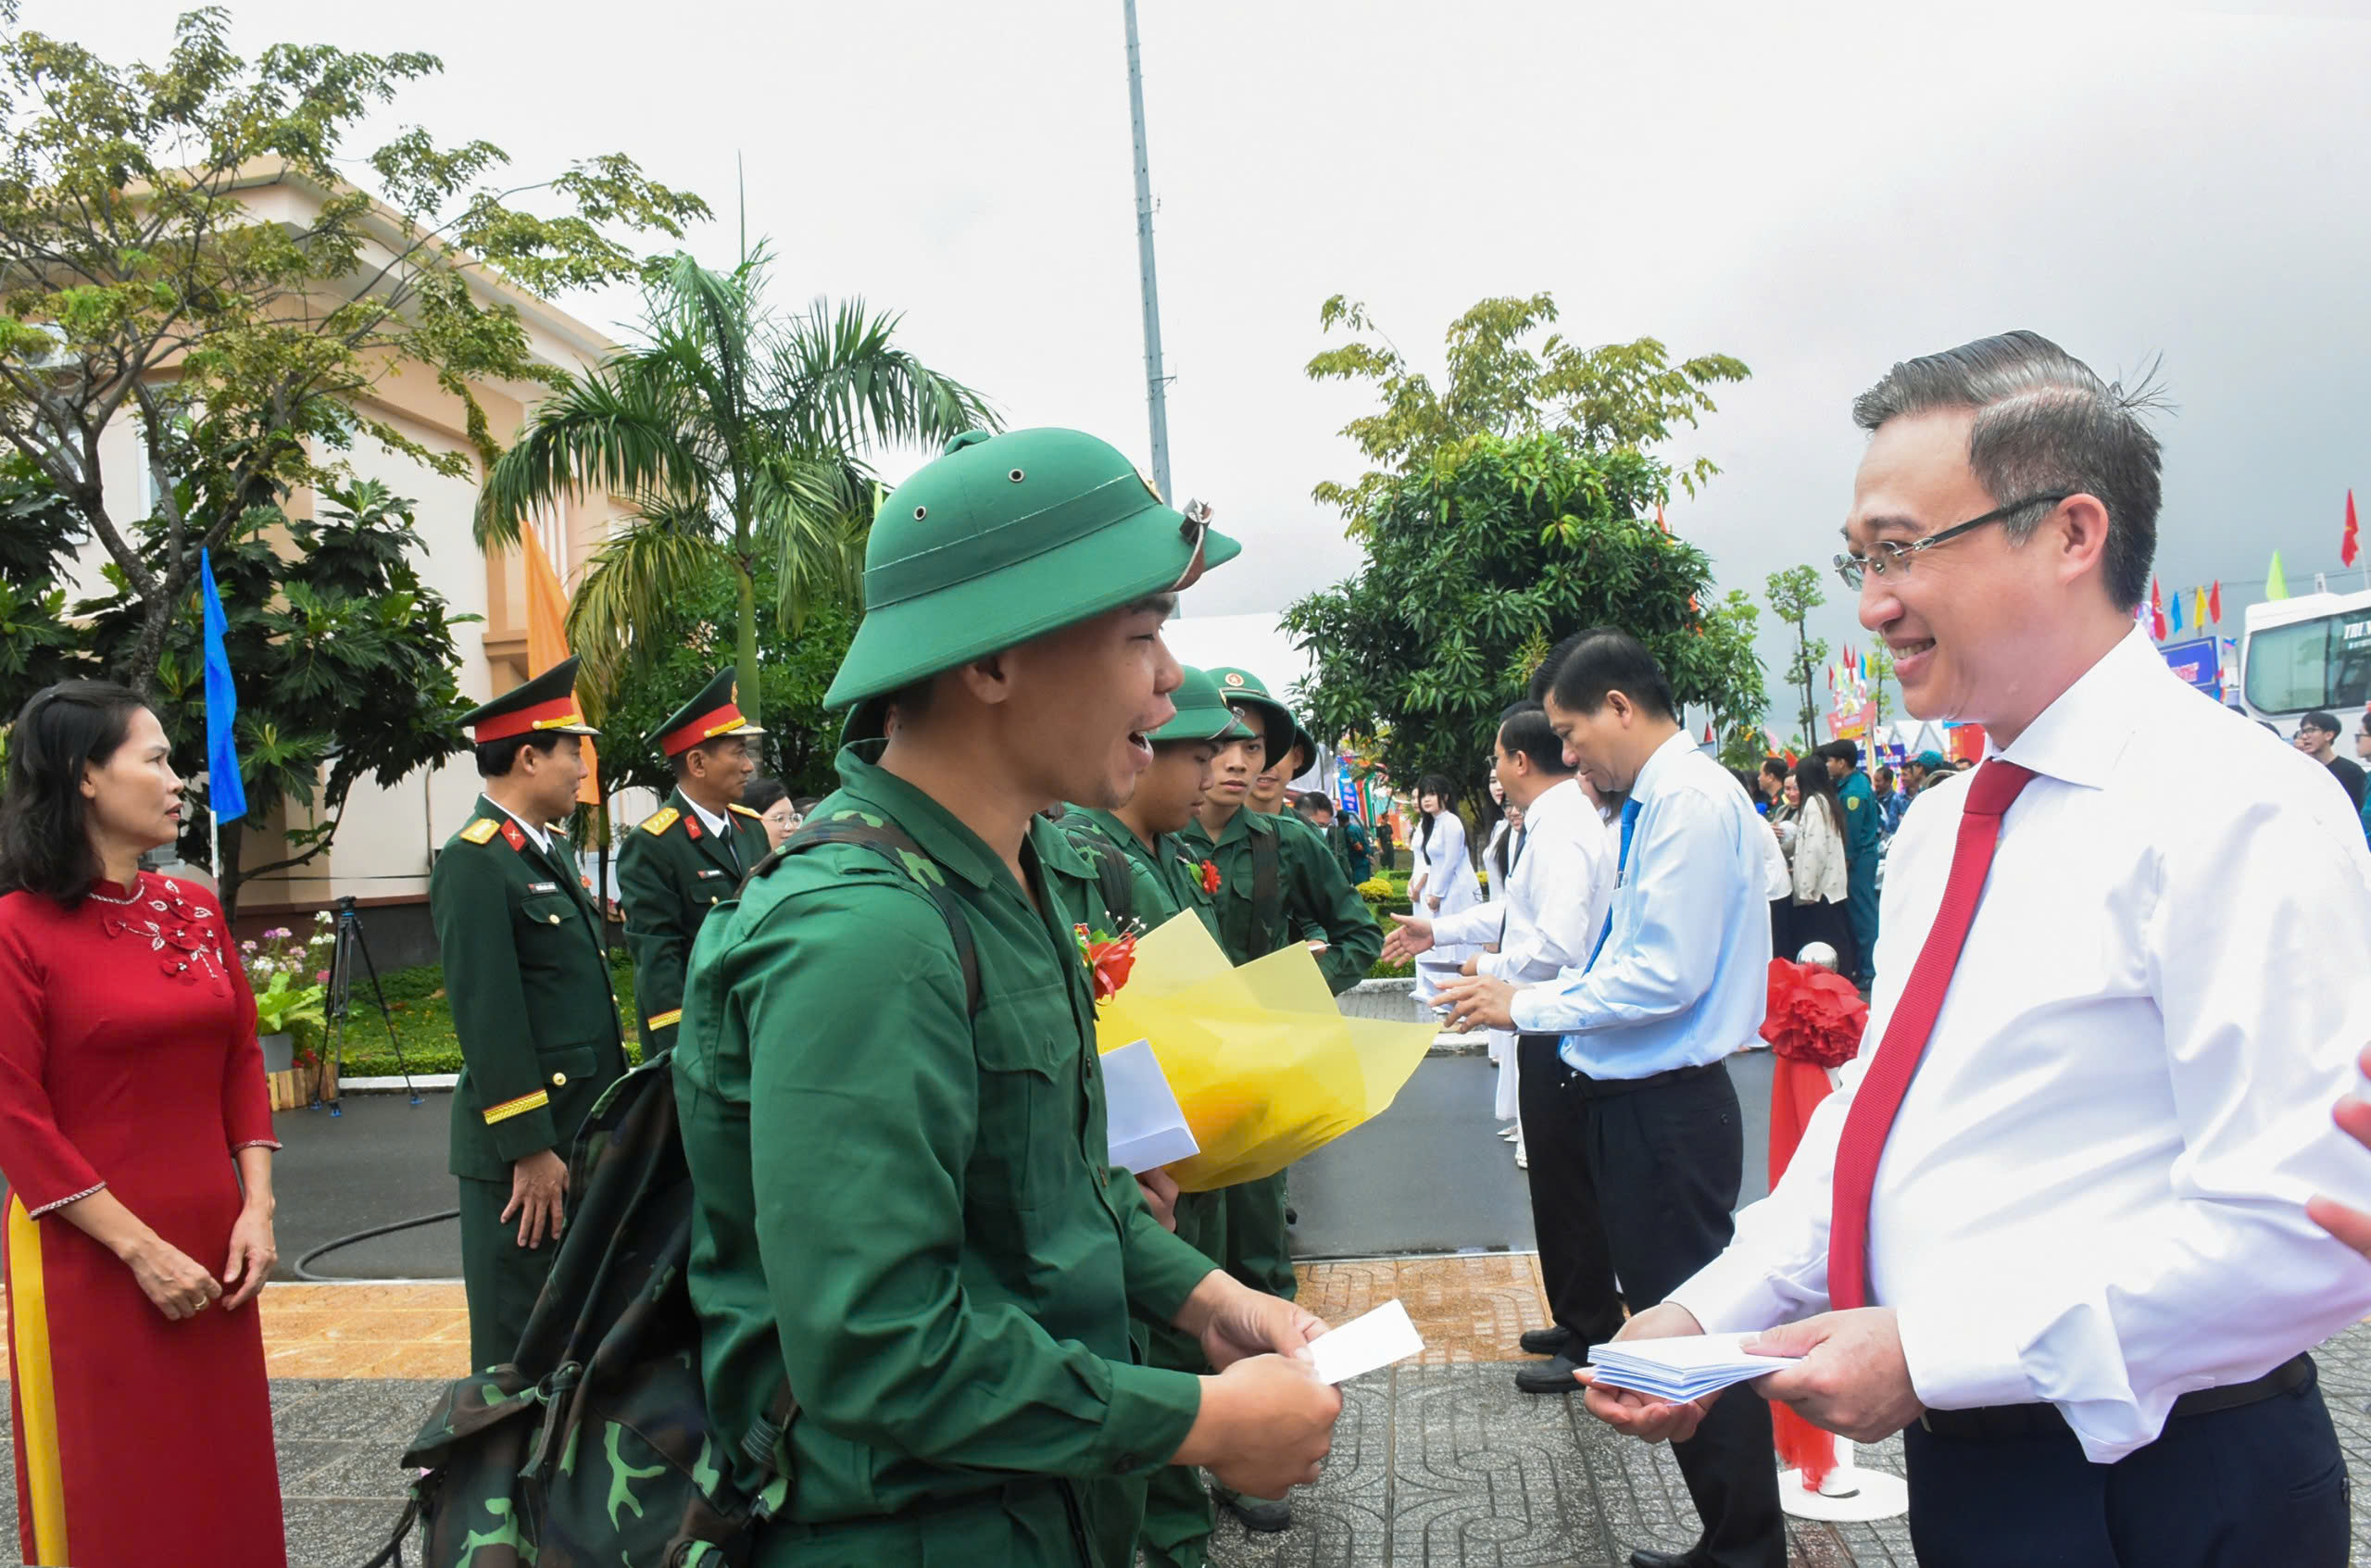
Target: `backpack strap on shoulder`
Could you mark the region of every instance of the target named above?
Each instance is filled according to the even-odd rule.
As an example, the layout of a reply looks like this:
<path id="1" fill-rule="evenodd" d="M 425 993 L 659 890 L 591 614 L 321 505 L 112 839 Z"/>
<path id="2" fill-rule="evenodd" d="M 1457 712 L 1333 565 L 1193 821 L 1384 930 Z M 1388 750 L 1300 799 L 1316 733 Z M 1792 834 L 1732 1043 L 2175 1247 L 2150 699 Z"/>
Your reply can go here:
<path id="1" fill-rule="evenodd" d="M 949 930 L 963 979 L 968 1014 L 975 1016 L 982 1006 L 983 990 L 976 946 L 966 911 L 935 860 L 910 836 L 892 824 L 852 816 L 807 823 L 751 871 L 743 886 L 764 876 L 789 856 L 822 844 L 855 844 L 872 849 L 907 876 L 934 901 Z"/>
<path id="2" fill-rule="evenodd" d="M 1058 823 L 1071 846 L 1092 863 L 1097 872 L 1099 894 L 1106 911 L 1123 927 L 1138 919 L 1134 877 L 1124 851 L 1094 827 Z"/>
<path id="3" fill-rule="evenodd" d="M 1279 836 L 1277 833 L 1263 833 L 1247 830 L 1253 870 L 1252 898 L 1256 926 L 1273 947 L 1281 945 L 1283 934 Z"/>

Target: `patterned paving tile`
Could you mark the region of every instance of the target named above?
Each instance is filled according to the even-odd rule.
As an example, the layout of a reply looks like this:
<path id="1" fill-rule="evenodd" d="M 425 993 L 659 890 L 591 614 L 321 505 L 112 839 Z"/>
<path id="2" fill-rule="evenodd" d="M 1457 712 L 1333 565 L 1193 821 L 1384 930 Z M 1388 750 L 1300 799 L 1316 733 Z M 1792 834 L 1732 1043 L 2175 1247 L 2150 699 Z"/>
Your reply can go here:
<path id="1" fill-rule="evenodd" d="M 1303 1269 L 1303 1302 L 1336 1323 L 1398 1297 L 1406 1303 L 1428 1346 L 1424 1358 L 1351 1383 L 1324 1478 L 1294 1497 L 1295 1527 L 1280 1536 L 1254 1537 L 1223 1518 L 1211 1561 L 1223 1568 L 1612 1568 L 1638 1545 L 1683 1550 L 1695 1537 L 1695 1516 L 1668 1450 L 1627 1442 L 1587 1418 L 1574 1399 L 1524 1396 L 1512 1387 L 1508 1353 L 1521 1329 L 1543 1323 L 1535 1262 L 1525 1254 L 1329 1263 Z M 457 1286 L 270 1286 L 262 1306 L 293 1568 L 352 1568 L 379 1549 L 396 1517 L 407 1478 L 395 1462 L 444 1380 L 464 1372 L 465 1322 Z M 2353 1472 L 2371 1476 L 2371 1324 L 2343 1334 L 2317 1352 L 2326 1396 Z M 1789 1568 L 1913 1568 L 1904 1522 L 1847 1526 L 1791 1524 Z M 14 1487 L 0 1486 L 0 1568 L 15 1568 Z M 1899 1440 L 1862 1448 L 1864 1466 L 1899 1474 Z M 2371 1486 L 2356 1487 L 2357 1541 L 2371 1547 Z"/>

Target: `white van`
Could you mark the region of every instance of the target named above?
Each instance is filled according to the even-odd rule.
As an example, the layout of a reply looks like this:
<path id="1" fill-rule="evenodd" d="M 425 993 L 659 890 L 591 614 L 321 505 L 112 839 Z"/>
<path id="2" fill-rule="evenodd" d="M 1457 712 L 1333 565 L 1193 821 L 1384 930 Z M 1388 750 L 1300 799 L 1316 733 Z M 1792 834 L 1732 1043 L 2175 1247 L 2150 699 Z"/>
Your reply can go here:
<path id="1" fill-rule="evenodd" d="M 2240 707 L 2252 718 L 2271 721 L 2286 737 L 2301 714 L 2319 709 L 2347 719 L 2371 706 L 2371 590 L 2345 594 L 2321 592 L 2252 605 L 2245 612 L 2241 651 Z"/>

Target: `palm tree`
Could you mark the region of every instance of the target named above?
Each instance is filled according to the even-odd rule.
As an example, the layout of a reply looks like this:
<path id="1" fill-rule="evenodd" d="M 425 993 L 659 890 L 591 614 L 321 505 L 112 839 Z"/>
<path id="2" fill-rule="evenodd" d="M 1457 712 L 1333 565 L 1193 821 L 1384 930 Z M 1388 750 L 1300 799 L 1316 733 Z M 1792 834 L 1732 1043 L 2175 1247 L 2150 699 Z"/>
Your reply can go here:
<path id="1" fill-rule="evenodd" d="M 971 428 L 999 426 L 982 394 L 925 366 L 892 341 L 900 318 L 852 300 L 777 320 L 762 302 L 768 256 L 762 244 L 729 273 L 713 272 L 684 253 L 666 263 L 645 290 L 644 343 L 615 354 L 584 376 L 567 379 L 536 408 L 516 444 L 495 462 L 482 494 L 475 527 L 480 545 L 510 546 L 535 508 L 590 488 L 626 497 L 634 515 L 594 557 L 569 613 L 570 639 L 596 687 L 613 690 L 625 665 L 659 651 L 636 648 L 635 628 L 658 622 L 683 588 L 723 561 L 737 578 L 736 668 L 743 710 L 759 719 L 754 569 L 761 549 L 775 554 L 783 615 L 795 629 L 816 601 L 855 592 L 877 487 L 865 456 L 879 442 L 937 444 Z"/>

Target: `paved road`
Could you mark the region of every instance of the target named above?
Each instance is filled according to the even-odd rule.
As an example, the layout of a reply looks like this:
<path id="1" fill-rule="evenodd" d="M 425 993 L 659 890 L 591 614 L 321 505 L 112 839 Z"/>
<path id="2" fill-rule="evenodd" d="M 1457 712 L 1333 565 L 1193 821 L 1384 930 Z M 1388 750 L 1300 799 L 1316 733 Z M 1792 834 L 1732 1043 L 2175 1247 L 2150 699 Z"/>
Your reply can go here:
<path id="1" fill-rule="evenodd" d="M 1436 1057 L 1424 1062 L 1387 1112 L 1295 1168 L 1291 1195 L 1300 1216 L 1295 1252 L 1311 1259 L 1529 1248 L 1534 1245 L 1525 1186 L 1491 1118 L 1494 1070 L 1480 1057 Z M 433 1092 L 415 1109 L 400 1095 L 350 1095 L 340 1116 L 307 1110 L 282 1112 L 276 1123 L 285 1148 L 275 1164 L 282 1262 L 278 1277 L 295 1279 L 295 1265 L 306 1252 L 333 1237 L 453 1207 L 456 1188 L 445 1167 L 450 1096 Z M 316 1274 L 354 1278 L 456 1278 L 458 1274 L 458 1224 L 450 1220 L 342 1248 L 313 1265 Z M 1770 1074 L 1769 1056 L 1759 1051 L 1733 1060 L 1745 1118 L 1747 1202 L 1762 1195 Z"/>

